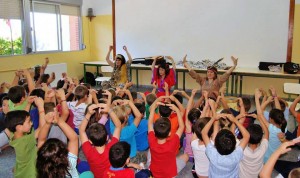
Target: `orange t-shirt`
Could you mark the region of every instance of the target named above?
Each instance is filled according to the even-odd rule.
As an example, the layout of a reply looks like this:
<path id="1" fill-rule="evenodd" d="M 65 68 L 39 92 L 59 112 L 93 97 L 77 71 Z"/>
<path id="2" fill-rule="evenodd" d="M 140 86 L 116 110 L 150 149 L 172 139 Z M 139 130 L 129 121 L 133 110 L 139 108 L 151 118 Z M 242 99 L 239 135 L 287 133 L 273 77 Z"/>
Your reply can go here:
<path id="1" fill-rule="evenodd" d="M 171 136 L 173 136 L 176 132 L 179 126 L 177 115 L 177 114 L 173 112 L 170 116 L 169 119 L 171 123 Z M 156 120 L 160 118 L 160 114 L 159 113 L 155 113 L 154 116 L 154 122 L 155 124 Z"/>

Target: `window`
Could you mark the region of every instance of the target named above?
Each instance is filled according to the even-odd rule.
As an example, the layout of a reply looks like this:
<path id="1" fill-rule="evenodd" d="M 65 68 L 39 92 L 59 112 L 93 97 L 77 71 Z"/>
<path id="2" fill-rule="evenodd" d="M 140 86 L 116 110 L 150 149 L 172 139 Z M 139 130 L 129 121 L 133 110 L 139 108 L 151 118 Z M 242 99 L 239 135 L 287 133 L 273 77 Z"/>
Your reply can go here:
<path id="1" fill-rule="evenodd" d="M 80 50 L 82 46 L 80 8 L 81 1 L 75 0 L 73 5 L 63 5 L 64 0 L 56 1 L 54 0 L 49 3 L 44 0 L 43 1 L 17 0 L 0 0 L 0 55 L 9 55 L 52 51 L 65 51 Z"/>
<path id="2" fill-rule="evenodd" d="M 22 15 L 21 17 L 22 7 L 21 0 L 1 0 L 0 5 L 0 55 L 12 55 L 21 54 L 23 53 L 22 44 Z"/>

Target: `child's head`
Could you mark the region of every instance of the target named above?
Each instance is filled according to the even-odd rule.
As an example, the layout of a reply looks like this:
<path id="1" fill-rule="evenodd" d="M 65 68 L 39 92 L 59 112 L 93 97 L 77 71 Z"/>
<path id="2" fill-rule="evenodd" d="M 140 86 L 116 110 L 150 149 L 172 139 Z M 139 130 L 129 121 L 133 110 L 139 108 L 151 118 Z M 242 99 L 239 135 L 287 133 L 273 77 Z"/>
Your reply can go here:
<path id="1" fill-rule="evenodd" d="M 212 118 L 208 117 L 202 117 L 204 118 L 200 118 L 196 120 L 195 124 L 193 124 L 193 128 L 199 140 L 203 141 L 201 131 L 202 133 L 202 131 L 205 126 L 209 121 Z M 213 132 L 213 127 L 211 127 L 208 133 L 208 137 L 212 137 L 211 136 Z"/>
<path id="2" fill-rule="evenodd" d="M 285 133 L 285 129 L 287 125 L 287 123 L 284 117 L 284 115 L 282 111 L 278 109 L 272 109 L 269 114 L 270 122 L 274 122 L 274 124 L 277 124 L 280 128 L 283 133 Z"/>
<path id="3" fill-rule="evenodd" d="M 159 139 L 164 139 L 168 137 L 170 133 L 171 128 L 171 124 L 169 119 L 164 117 L 162 117 L 158 119 L 157 120 L 154 124 L 154 129 L 155 137 L 157 137 Z"/>
<path id="4" fill-rule="evenodd" d="M 2 111 L 5 115 L 6 114 L 9 112 L 9 107 L 8 103 L 9 99 L 8 96 L 4 96 L 1 100 L 1 103 Z"/>
<path id="5" fill-rule="evenodd" d="M 38 151 L 37 156 L 36 169 L 37 167 L 37 176 L 38 178 L 51 177 L 64 177 L 69 174 L 68 169 L 69 165 L 68 156 L 68 151 L 67 147 L 63 142 L 58 139 L 54 138 L 50 138 L 44 143 Z"/>
<path id="6" fill-rule="evenodd" d="M 299 178 L 300 176 L 300 168 L 295 168 L 291 170 L 288 176 L 288 178 Z"/>
<path id="7" fill-rule="evenodd" d="M 159 77 L 164 76 L 168 76 L 169 72 L 170 72 L 169 65 L 166 63 L 164 62 L 160 64 L 157 70 L 157 73 Z"/>
<path id="8" fill-rule="evenodd" d="M 30 119 L 30 116 L 28 112 L 23 110 L 17 110 L 15 111 L 11 111 L 6 114 L 5 125 L 7 129 L 12 132 L 21 131 L 19 132 L 27 133 L 31 131 L 32 123 Z"/>
<path id="9" fill-rule="evenodd" d="M 109 160 L 113 168 L 119 168 L 124 167 L 126 163 L 129 163 L 130 157 L 129 159 L 130 151 L 130 146 L 127 142 L 121 141 L 116 143 L 110 148 L 109 153 Z"/>
<path id="10" fill-rule="evenodd" d="M 135 103 L 136 108 L 137 108 L 142 115 L 146 114 L 145 113 L 145 109 L 146 111 L 145 105 L 142 103 Z"/>
<path id="11" fill-rule="evenodd" d="M 167 119 L 170 115 L 172 111 L 169 107 L 170 106 L 163 105 L 159 105 L 159 112 L 161 117 L 166 117 Z"/>
<path id="12" fill-rule="evenodd" d="M 32 91 L 30 94 L 30 96 L 36 96 L 41 98 L 44 99 L 45 95 L 45 91 L 44 90 L 40 88 L 37 88 L 33 90 Z"/>
<path id="13" fill-rule="evenodd" d="M 179 94 L 174 94 L 174 96 L 182 105 L 183 101 L 183 97 Z"/>
<path id="14" fill-rule="evenodd" d="M 77 100 L 84 99 L 82 98 L 87 97 L 88 93 L 88 90 L 86 86 L 80 85 L 76 87 L 75 90 L 74 95 L 75 93 L 75 97 Z"/>
<path id="15" fill-rule="evenodd" d="M 232 122 L 225 117 L 226 118 L 221 117 L 219 120 L 220 128 L 222 129 L 224 128 L 229 129 L 232 124 Z M 233 113 L 229 110 L 231 109 L 224 109 L 220 112 L 226 114 L 231 114 Z"/>
<path id="16" fill-rule="evenodd" d="M 156 95 L 152 93 L 149 93 L 146 97 L 146 103 L 150 106 L 151 106 L 153 102 L 157 99 Z"/>
<path id="17" fill-rule="evenodd" d="M 242 99 L 246 113 L 247 112 L 249 111 L 251 107 L 251 103 L 250 99 L 246 97 L 242 97 Z M 238 101 L 237 104 L 238 108 L 240 108 L 240 104 Z"/>
<path id="18" fill-rule="evenodd" d="M 189 111 L 188 115 L 188 119 L 190 122 L 190 123 L 194 124 L 199 117 L 200 117 L 201 113 L 199 109 L 197 108 L 193 108 Z"/>
<path id="19" fill-rule="evenodd" d="M 228 155 L 232 153 L 235 149 L 236 143 L 236 139 L 232 132 L 226 129 L 221 129 L 217 134 L 215 140 L 215 146 L 220 155 Z"/>
<path id="20" fill-rule="evenodd" d="M 10 88 L 8 92 L 8 96 L 11 101 L 16 104 L 17 103 L 21 102 L 22 98 L 25 98 L 26 92 L 25 94 L 25 90 L 23 86 L 14 86 Z"/>
<path id="21" fill-rule="evenodd" d="M 285 102 L 283 100 L 279 100 L 280 108 L 281 106 L 281 111 L 283 111 L 284 112 L 286 108 Z M 270 105 L 272 109 L 275 108 L 275 102 L 274 101 L 270 103 Z"/>
<path id="22" fill-rule="evenodd" d="M 261 142 L 263 135 L 263 131 L 260 125 L 256 124 L 250 124 L 247 129 L 250 135 L 249 143 L 252 144 L 259 144 Z"/>
<path id="23" fill-rule="evenodd" d="M 104 125 L 103 125 L 99 123 L 93 123 L 95 124 L 91 124 L 89 128 L 88 128 L 86 132 L 89 139 L 92 143 L 95 146 L 99 147 L 105 145 L 105 144 L 107 140 L 107 132 Z"/>
<path id="24" fill-rule="evenodd" d="M 116 115 L 119 119 L 121 123 L 122 124 L 126 124 L 127 122 L 128 116 L 126 112 L 125 106 L 123 105 L 118 105 L 114 107 L 113 110 Z"/>
<path id="25" fill-rule="evenodd" d="M 56 107 L 55 104 L 56 103 L 50 102 L 46 102 L 45 104 L 44 102 L 44 106 L 45 114 L 46 114 L 50 112 L 53 112 L 55 107 Z"/>
<path id="26" fill-rule="evenodd" d="M 41 77 L 41 83 L 48 83 L 48 81 L 50 77 L 50 75 L 48 74 L 43 74 Z"/>

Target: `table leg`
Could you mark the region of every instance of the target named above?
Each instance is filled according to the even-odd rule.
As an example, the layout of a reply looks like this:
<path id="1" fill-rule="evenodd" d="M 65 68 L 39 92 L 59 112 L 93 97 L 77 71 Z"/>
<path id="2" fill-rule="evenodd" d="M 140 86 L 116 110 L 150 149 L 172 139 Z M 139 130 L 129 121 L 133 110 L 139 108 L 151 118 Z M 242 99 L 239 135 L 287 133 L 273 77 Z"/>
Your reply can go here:
<path id="1" fill-rule="evenodd" d="M 176 71 L 176 80 L 175 89 L 178 89 L 178 71 Z"/>
<path id="2" fill-rule="evenodd" d="M 84 83 L 86 83 L 86 65 L 84 63 L 83 67 L 84 65 Z"/>
<path id="3" fill-rule="evenodd" d="M 138 69 L 136 69 L 136 80 L 137 88 L 139 88 L 139 84 L 138 75 Z"/>
<path id="4" fill-rule="evenodd" d="M 183 80 L 182 78 L 183 82 L 183 89 L 185 92 L 185 71 L 183 71 Z"/>
<path id="5" fill-rule="evenodd" d="M 240 79 L 240 96 L 242 96 L 242 84 L 243 76 L 241 74 Z"/>
<path id="6" fill-rule="evenodd" d="M 235 74 L 232 74 L 231 77 L 231 96 L 233 96 L 234 84 Z M 228 94 L 228 87 L 227 89 L 227 96 Z M 236 97 L 236 92 L 235 95 Z"/>

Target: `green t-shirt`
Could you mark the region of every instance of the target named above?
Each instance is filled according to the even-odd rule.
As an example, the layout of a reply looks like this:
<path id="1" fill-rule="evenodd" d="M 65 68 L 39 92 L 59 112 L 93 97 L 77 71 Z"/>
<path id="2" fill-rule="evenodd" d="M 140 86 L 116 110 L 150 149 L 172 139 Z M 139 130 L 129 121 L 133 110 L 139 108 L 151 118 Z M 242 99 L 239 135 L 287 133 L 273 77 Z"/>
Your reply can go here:
<path id="1" fill-rule="evenodd" d="M 30 133 L 23 136 L 17 139 L 13 140 L 14 134 L 12 133 L 10 137 L 10 141 L 9 143 L 15 150 L 16 156 L 16 160 L 14 176 L 16 178 L 35 178 L 36 176 L 36 162 L 37 152 L 36 141 L 34 132 L 33 128 Z"/>
<path id="2" fill-rule="evenodd" d="M 28 102 L 26 99 L 23 103 L 22 103 L 19 105 L 15 106 L 15 105 L 10 99 L 8 105 L 9 103 L 9 109 L 10 111 L 19 110 L 25 110 L 26 106 Z"/>
<path id="3" fill-rule="evenodd" d="M 147 121 L 148 120 L 150 115 L 150 107 L 152 107 L 148 104 L 145 105 L 145 112 Z M 155 112 L 158 113 L 158 108 L 156 108 Z"/>

